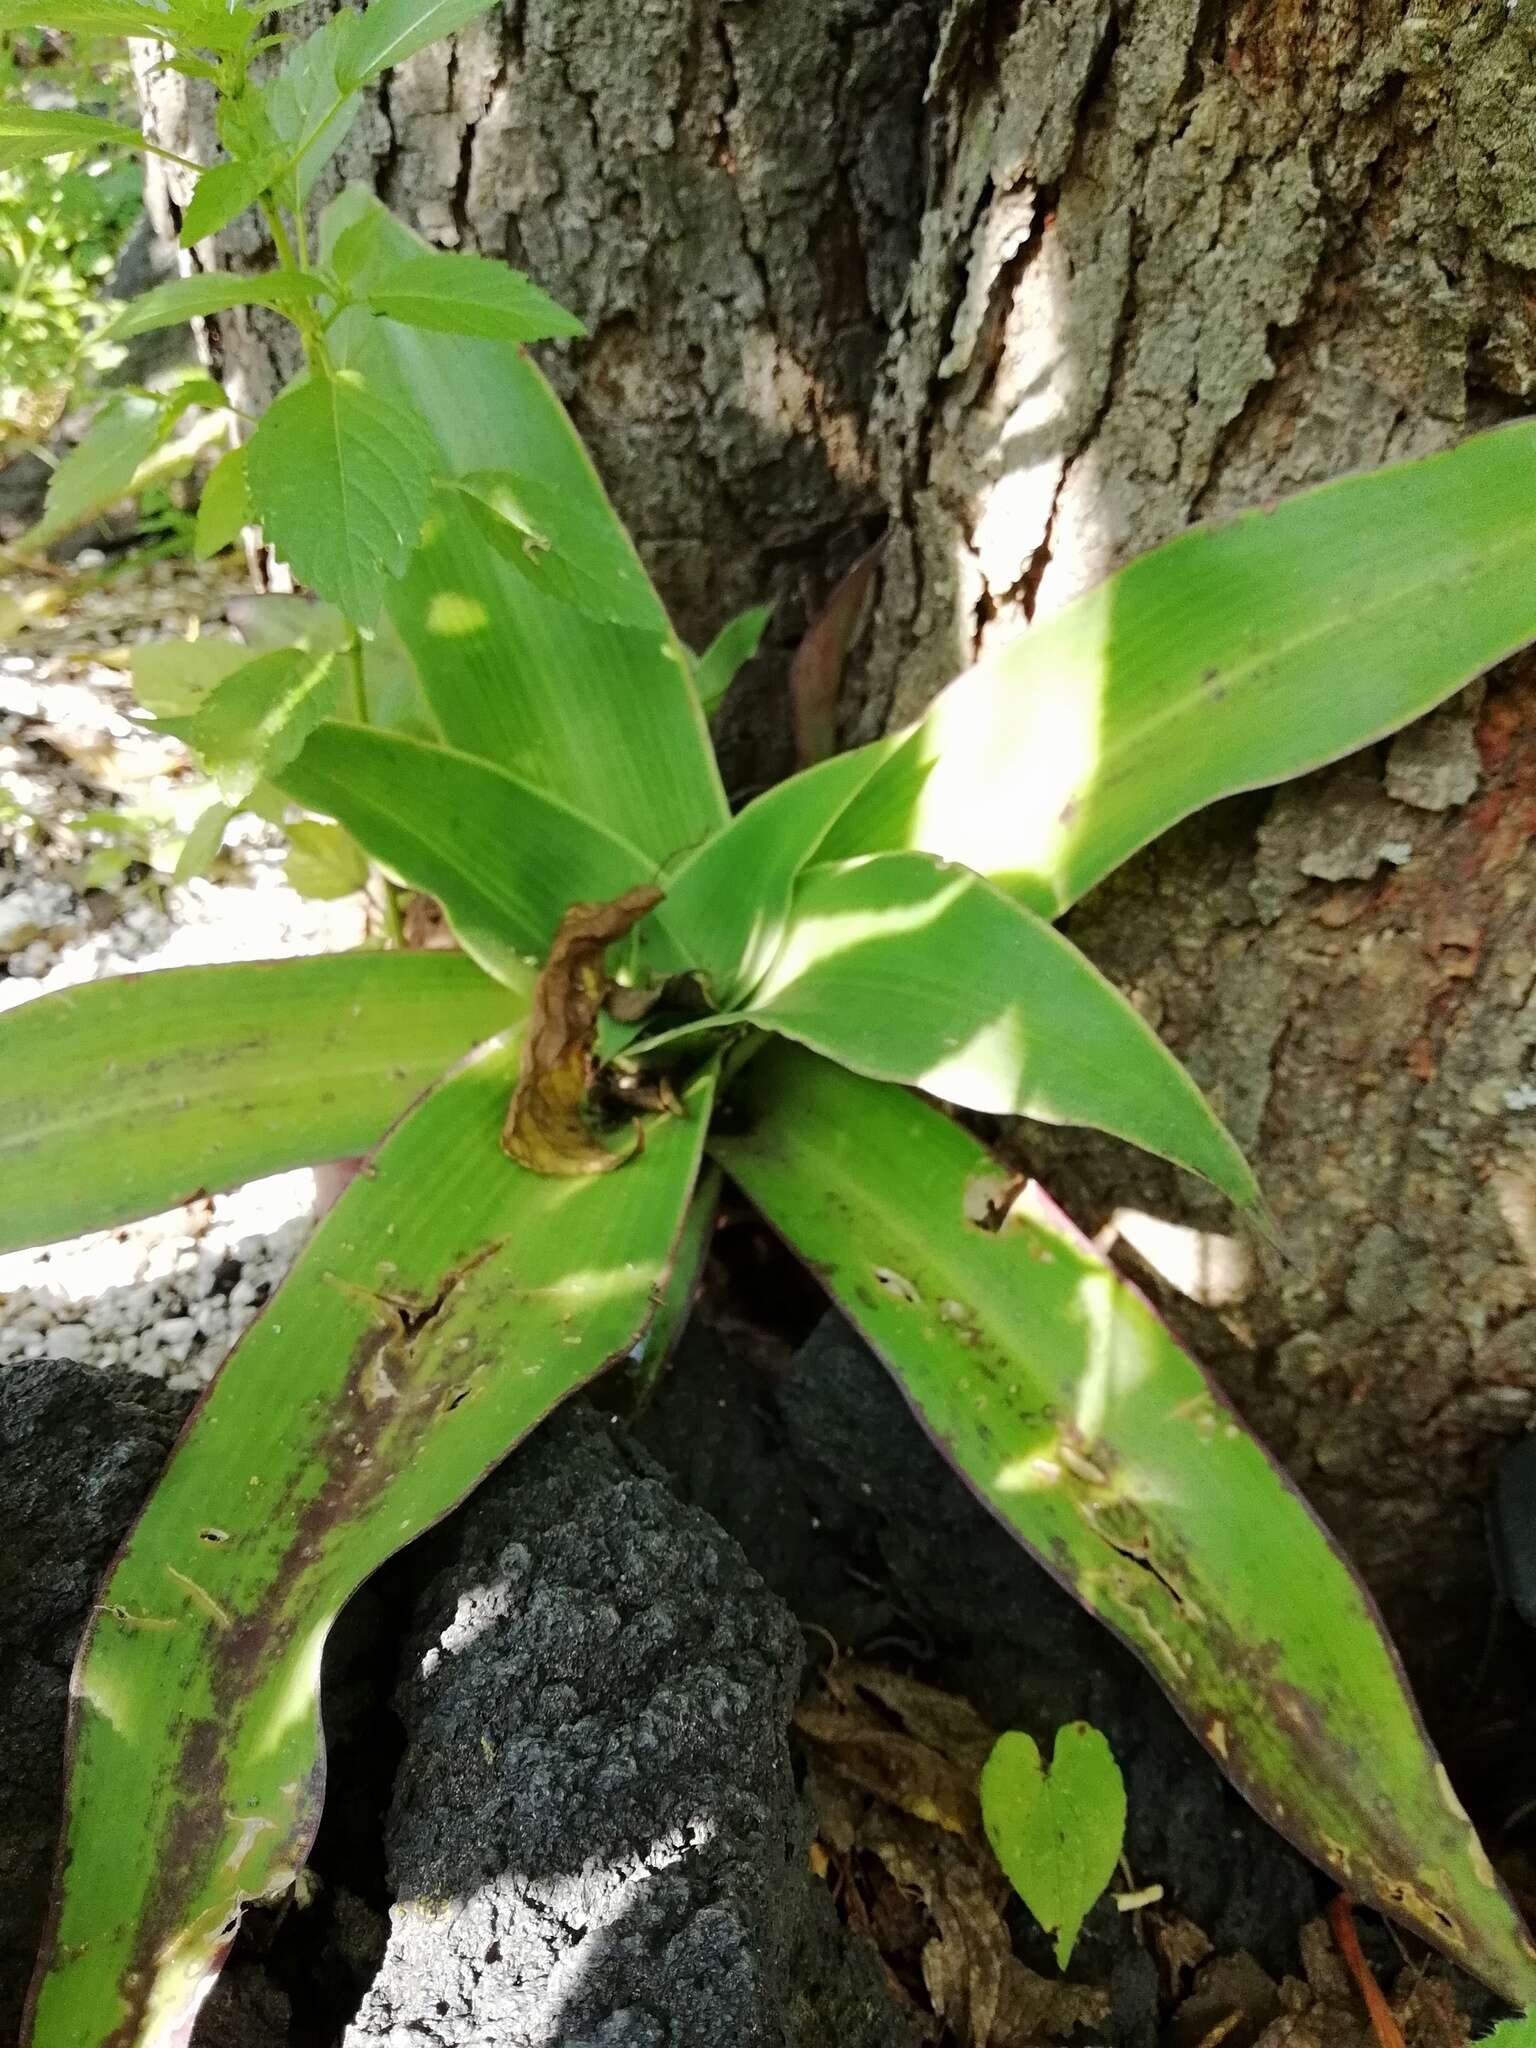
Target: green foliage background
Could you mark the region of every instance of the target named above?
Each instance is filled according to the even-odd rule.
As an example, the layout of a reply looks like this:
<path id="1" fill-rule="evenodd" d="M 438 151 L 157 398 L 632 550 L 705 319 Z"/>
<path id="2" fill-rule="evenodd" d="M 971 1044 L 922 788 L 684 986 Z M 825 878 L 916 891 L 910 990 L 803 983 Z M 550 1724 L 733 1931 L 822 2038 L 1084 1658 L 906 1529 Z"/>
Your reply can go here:
<path id="1" fill-rule="evenodd" d="M 142 167 L 120 153 L 89 152 L 0 166 L 0 460 L 15 452 L 15 443 L 47 433 L 68 401 L 74 380 L 83 375 L 87 382 L 111 365 L 118 351 L 93 341 L 113 310 L 101 291 L 139 214 L 142 201 Z M 73 107 L 115 117 L 132 108 L 131 78 L 123 44 L 115 39 L 69 38 L 38 30 L 0 31 L 0 99 Z"/>

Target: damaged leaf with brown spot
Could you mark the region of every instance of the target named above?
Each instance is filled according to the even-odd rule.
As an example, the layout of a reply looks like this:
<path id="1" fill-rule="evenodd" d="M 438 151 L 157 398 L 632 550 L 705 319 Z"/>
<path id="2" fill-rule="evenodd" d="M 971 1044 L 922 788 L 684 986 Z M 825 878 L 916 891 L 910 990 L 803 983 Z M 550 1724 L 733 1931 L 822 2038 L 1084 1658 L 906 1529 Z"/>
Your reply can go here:
<path id="1" fill-rule="evenodd" d="M 1380 2048 L 1359 1991 L 1338 1952 L 1327 1920 L 1317 1920 L 1300 1929 L 1299 1940 L 1303 1977 L 1287 1976 L 1278 1987 L 1279 2012 L 1255 2035 L 1252 2010 L 1241 2013 L 1242 2023 L 1223 2038 L 1237 2048 L 1245 2048 L 1245 2039 L 1253 2040 L 1254 2048 Z M 1387 1998 L 1406 2048 L 1465 2048 L 1472 2030 L 1458 2005 L 1454 1983 L 1406 1963 Z M 1186 2048 L 1195 2026 L 1185 2029 L 1175 2021 L 1174 2048 Z M 1217 1964 L 1201 1972 L 1192 2004 L 1216 1974 Z M 1481 2048 L 1517 2048 L 1517 2041 L 1500 2042 L 1497 2028 Z M 1192 2048 L 1202 2048 L 1216 2030 L 1208 2023 Z"/>
<path id="2" fill-rule="evenodd" d="M 71 1792 L 59 1867 L 67 1873 L 45 1940 L 29 2038 L 50 2048 L 185 2042 L 246 1902 L 280 1897 L 303 1866 L 318 1818 L 325 1767 L 317 1699 L 321 1656 L 334 1618 L 363 1578 L 446 1512 L 571 1390 L 632 1349 L 655 1311 L 694 1184 L 713 1083 L 704 1075 L 688 1093 L 685 1118 L 664 1118 L 631 1172 L 588 1182 L 541 1178 L 508 1164 L 497 1141 L 515 1054 L 499 1043 L 470 1058 L 405 1117 L 337 1201 L 285 1282 L 217 1375 L 101 1591 L 74 1674 L 70 1728 Z"/>
<path id="3" fill-rule="evenodd" d="M 831 1295 L 880 1354 L 942 1451 L 1001 1524 L 1138 1652 L 1231 1779 L 1262 1813 L 1354 1895 L 1398 1918 L 1518 2004 L 1536 2003 L 1536 1947 L 1497 1878 L 1437 1759 L 1364 1587 L 1285 1477 L 1149 1306 L 1036 1186 L 1027 1189 L 994 1231 L 971 1221 L 974 1187 L 991 1162 L 979 1142 L 919 1098 L 863 1079 L 781 1043 L 758 1054 L 732 1094 L 735 1127 L 712 1132 L 713 1155 L 816 1271 Z M 898 1294 L 881 1280 L 895 1271 L 910 1284 Z"/>
<path id="4" fill-rule="evenodd" d="M 596 1135 L 586 1113 L 599 1015 L 611 985 L 606 964 L 607 947 L 626 936 L 664 898 L 661 890 L 648 886 L 629 890 L 609 903 L 576 903 L 566 912 L 535 988 L 516 1083 L 503 1132 L 503 1147 L 509 1156 L 537 1174 L 564 1177 L 609 1173 L 632 1157 L 640 1139 L 626 1151 L 613 1150 Z"/>

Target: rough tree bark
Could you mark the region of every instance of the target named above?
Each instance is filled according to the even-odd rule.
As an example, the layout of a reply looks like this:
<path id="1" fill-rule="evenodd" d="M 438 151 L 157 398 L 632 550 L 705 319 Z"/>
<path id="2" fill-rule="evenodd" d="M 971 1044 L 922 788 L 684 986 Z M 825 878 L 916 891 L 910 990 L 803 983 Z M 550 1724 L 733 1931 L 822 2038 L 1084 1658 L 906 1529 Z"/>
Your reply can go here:
<path id="1" fill-rule="evenodd" d="M 588 320 L 591 340 L 554 358 L 554 373 L 686 631 L 700 640 L 740 604 L 775 597 L 774 646 L 734 705 L 729 758 L 740 785 L 784 761 L 783 658 L 833 579 L 885 523 L 890 533 L 876 606 L 846 692 L 848 738 L 909 716 L 976 651 L 1182 525 L 1358 467 L 1435 448 L 1521 409 L 1536 382 L 1536 127 L 1527 0 L 729 0 L 514 0 L 405 69 L 370 106 L 343 160 L 432 238 L 521 262 Z M 1290 1251 L 1243 1279 L 1228 1255 L 1173 1310 L 1358 1558 L 1430 1678 L 1474 1652 L 1488 1613 L 1478 1505 L 1495 1451 L 1536 1412 L 1536 1049 L 1530 835 L 1536 830 L 1536 669 L 1470 697 L 1385 751 L 1275 797 L 1237 803 L 1138 861 L 1077 914 L 1074 931 L 1187 1058 L 1254 1153 Z M 1027 1141 L 1093 1226 L 1125 1205 L 1223 1231 L 1221 1211 L 1105 1143 Z M 273 374 L 266 339 L 232 323 L 220 338 L 227 368 L 256 396 Z M 147 90 L 179 147 L 207 142 L 177 80 Z"/>

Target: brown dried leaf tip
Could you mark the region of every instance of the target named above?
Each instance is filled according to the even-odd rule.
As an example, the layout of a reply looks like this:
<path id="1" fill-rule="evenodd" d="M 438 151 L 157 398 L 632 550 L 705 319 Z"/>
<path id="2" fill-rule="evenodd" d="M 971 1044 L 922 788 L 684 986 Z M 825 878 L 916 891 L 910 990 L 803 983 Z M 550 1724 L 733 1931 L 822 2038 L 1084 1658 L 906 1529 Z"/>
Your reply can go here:
<path id="1" fill-rule="evenodd" d="M 612 1171 L 639 1150 L 640 1134 L 626 1151 L 612 1151 L 597 1138 L 584 1116 L 599 1014 L 610 985 L 605 963 L 606 948 L 625 936 L 664 898 L 661 890 L 650 886 L 630 890 L 609 903 L 577 903 L 566 912 L 534 991 L 516 1086 L 502 1135 L 503 1150 L 528 1169 L 548 1176 L 578 1176 Z"/>

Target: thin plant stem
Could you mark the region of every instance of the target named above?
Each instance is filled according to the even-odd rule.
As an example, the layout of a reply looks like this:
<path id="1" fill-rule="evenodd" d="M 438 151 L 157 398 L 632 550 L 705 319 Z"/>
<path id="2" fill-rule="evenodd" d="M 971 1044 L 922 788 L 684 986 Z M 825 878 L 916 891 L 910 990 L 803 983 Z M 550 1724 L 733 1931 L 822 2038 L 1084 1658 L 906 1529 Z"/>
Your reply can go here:
<path id="1" fill-rule="evenodd" d="M 201 173 L 207 166 L 160 145 L 147 137 L 140 137 L 143 147 L 150 153 L 179 167 L 192 172 Z"/>
<path id="2" fill-rule="evenodd" d="M 295 200 L 292 208 L 298 264 L 300 269 L 307 271 L 309 266 L 308 225 L 302 200 L 295 195 Z"/>
<path id="3" fill-rule="evenodd" d="M 281 268 L 290 271 L 297 271 L 300 267 L 296 260 L 293 244 L 278 205 L 269 195 L 263 195 L 258 202 L 278 255 Z"/>
<path id="4" fill-rule="evenodd" d="M 302 251 L 307 248 L 302 212 L 295 214 L 296 227 L 301 238 L 301 252 L 297 253 L 283 217 L 282 209 L 269 193 L 259 199 L 258 204 L 277 253 L 280 268 L 291 273 L 301 273 L 305 267 Z M 311 367 L 322 370 L 329 369 L 329 356 L 323 332 L 312 311 L 300 302 L 290 316 L 300 336 L 306 360 Z"/>
<path id="5" fill-rule="evenodd" d="M 366 726 L 370 723 L 366 695 L 362 638 L 359 630 L 353 626 L 344 650 L 348 714 L 357 725 Z M 377 883 L 387 941 L 392 949 L 404 950 L 405 936 L 398 898 L 394 886 L 382 869 L 373 864 L 372 874 Z"/>
<path id="6" fill-rule="evenodd" d="M 344 651 L 348 690 L 348 703 L 349 715 L 355 723 L 366 726 L 369 722 L 366 694 L 362 641 L 360 632 L 355 626 L 351 631 Z"/>

